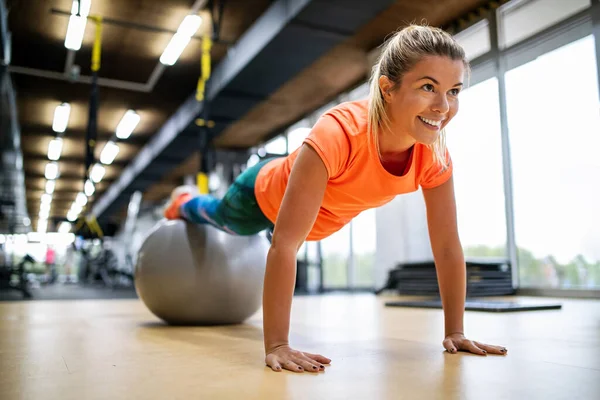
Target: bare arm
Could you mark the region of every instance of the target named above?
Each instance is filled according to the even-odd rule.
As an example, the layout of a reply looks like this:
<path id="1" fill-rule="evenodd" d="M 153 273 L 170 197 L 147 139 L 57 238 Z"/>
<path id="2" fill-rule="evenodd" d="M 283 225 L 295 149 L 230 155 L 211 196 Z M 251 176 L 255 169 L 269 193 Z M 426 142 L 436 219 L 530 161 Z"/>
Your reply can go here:
<path id="1" fill-rule="evenodd" d="M 464 256 L 458 233 L 455 196 L 452 176 L 447 182 L 435 188 L 423 190 L 427 211 L 427 216 L 429 232 L 445 317 L 445 334 L 447 335 L 458 332 L 464 333 L 463 321 L 466 292 L 466 269 Z"/>
<path id="2" fill-rule="evenodd" d="M 304 144 L 294 163 L 278 215 L 267 260 L 263 297 L 263 309 L 264 343 L 267 356 L 267 362 L 273 369 L 277 370 L 278 362 L 284 363 L 287 355 L 276 358 L 269 358 L 269 354 L 281 348 L 289 347 L 288 337 L 289 333 L 291 307 L 296 275 L 296 254 L 308 235 L 317 217 L 322 201 L 328 179 L 327 169 L 316 152 L 309 146 Z M 296 364 L 301 365 L 306 369 L 312 367 L 297 360 L 293 360 Z M 324 357 L 320 362 L 328 363 Z M 284 368 L 292 369 L 284 364 Z"/>

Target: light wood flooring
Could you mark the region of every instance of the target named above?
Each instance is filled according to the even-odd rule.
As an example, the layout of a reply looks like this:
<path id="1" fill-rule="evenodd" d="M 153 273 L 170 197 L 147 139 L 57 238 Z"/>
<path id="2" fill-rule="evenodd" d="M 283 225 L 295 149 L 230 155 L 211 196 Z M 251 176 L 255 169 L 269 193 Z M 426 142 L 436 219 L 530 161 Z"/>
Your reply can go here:
<path id="1" fill-rule="evenodd" d="M 41 301 L 0 303 L 0 399 L 78 399 L 483 399 L 531 400 L 535 399 L 600 400 L 600 300 L 560 300 L 564 309 L 500 314 L 476 312 L 466 312 L 467 335 L 478 341 L 507 346 L 508 356 L 477 356 L 464 353 L 451 356 L 442 349 L 443 321 L 441 310 L 384 307 L 384 302 L 397 296 L 345 295 L 295 297 L 290 342 L 298 349 L 322 354 L 334 360 L 322 374 L 274 372 L 264 366 L 261 317 L 260 311 L 243 325 L 222 327 L 169 327 L 162 324 L 137 300 Z M 546 302 L 550 299 L 522 298 L 523 301 Z"/>

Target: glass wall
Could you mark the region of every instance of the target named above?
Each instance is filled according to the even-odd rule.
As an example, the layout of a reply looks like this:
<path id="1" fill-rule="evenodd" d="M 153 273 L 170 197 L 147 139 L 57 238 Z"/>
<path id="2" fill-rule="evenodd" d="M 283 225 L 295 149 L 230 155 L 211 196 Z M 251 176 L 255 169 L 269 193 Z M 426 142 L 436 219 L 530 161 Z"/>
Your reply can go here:
<path id="1" fill-rule="evenodd" d="M 598 85 L 594 37 L 590 35 L 539 57 L 506 73 L 507 109 L 511 149 L 515 229 L 521 286 L 576 288 L 600 288 L 600 159 L 597 152 L 600 147 L 600 126 Z"/>
<path id="2" fill-rule="evenodd" d="M 498 80 L 494 77 L 464 90 L 460 95 L 460 111 L 447 127 L 447 143 L 454 165 L 454 180 L 459 232 L 466 257 L 475 257 L 490 256 L 507 258 L 506 239 L 507 238 L 503 178 L 500 117 L 498 88 Z"/>

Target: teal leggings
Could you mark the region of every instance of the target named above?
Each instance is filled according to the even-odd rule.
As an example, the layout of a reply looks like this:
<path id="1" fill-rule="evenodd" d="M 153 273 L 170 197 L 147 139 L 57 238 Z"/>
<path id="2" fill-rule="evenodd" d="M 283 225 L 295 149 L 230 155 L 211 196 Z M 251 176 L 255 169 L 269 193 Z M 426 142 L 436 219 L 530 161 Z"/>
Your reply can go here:
<path id="1" fill-rule="evenodd" d="M 247 169 L 237 177 L 221 200 L 211 195 L 200 195 L 183 204 L 180 209 L 182 217 L 191 222 L 201 224 L 209 224 L 223 231 L 236 235 L 253 235 L 267 229 L 273 229 L 273 224 L 262 212 L 257 202 L 254 192 L 254 187 L 259 169 L 273 159 L 266 159 Z"/>

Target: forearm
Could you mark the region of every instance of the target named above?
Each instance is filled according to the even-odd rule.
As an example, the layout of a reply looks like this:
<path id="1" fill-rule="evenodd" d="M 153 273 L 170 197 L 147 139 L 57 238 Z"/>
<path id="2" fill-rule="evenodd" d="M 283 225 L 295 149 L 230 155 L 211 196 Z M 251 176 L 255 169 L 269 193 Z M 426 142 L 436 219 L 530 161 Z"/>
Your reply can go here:
<path id="1" fill-rule="evenodd" d="M 462 250 L 447 251 L 443 256 L 436 257 L 436 267 L 441 298 L 443 306 L 445 323 L 445 335 L 457 332 L 464 332 L 464 327 L 463 323 L 466 292 L 466 269 L 464 257 Z"/>
<path id="2" fill-rule="evenodd" d="M 284 248 L 278 249 L 272 246 L 268 254 L 265 275 L 263 297 L 263 318 L 264 340 L 265 350 L 268 351 L 276 347 L 289 344 L 289 332 L 291 308 L 296 275 L 296 252 L 292 249 Z"/>

